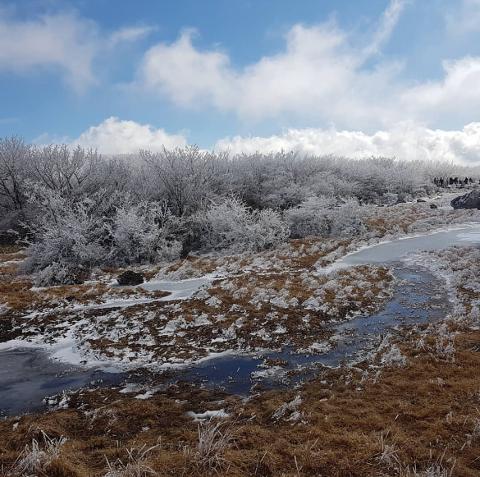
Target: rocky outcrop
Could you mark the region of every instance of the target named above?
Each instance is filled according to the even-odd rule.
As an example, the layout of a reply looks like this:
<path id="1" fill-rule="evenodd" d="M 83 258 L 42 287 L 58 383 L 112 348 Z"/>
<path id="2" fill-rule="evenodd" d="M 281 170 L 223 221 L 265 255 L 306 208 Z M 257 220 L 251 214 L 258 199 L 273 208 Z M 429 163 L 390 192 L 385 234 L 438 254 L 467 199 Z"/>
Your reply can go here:
<path id="1" fill-rule="evenodd" d="M 451 201 L 451 204 L 454 209 L 480 209 L 480 190 L 474 190 L 464 195 L 457 197 Z"/>
<path id="2" fill-rule="evenodd" d="M 124 272 L 117 277 L 118 284 L 124 286 L 133 286 L 141 284 L 144 282 L 144 278 L 142 274 L 129 270 Z"/>

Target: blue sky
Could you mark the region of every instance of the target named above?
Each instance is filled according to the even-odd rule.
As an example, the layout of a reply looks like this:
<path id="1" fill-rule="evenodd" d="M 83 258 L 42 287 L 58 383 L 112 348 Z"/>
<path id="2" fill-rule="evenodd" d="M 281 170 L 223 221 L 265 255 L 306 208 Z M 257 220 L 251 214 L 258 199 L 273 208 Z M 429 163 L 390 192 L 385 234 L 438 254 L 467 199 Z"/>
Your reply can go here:
<path id="1" fill-rule="evenodd" d="M 68 1 L 54 0 L 0 2 L 0 136 L 18 134 L 34 142 L 63 141 L 96 147 L 103 152 L 130 152 L 141 147 L 154 148 L 195 143 L 204 148 L 226 148 L 237 151 L 297 149 L 309 152 L 354 155 L 384 154 L 418 158 L 423 155 L 475 163 L 480 155 L 480 17 L 480 0 L 356 0 L 346 1 L 236 0 L 130 1 L 98 0 Z"/>

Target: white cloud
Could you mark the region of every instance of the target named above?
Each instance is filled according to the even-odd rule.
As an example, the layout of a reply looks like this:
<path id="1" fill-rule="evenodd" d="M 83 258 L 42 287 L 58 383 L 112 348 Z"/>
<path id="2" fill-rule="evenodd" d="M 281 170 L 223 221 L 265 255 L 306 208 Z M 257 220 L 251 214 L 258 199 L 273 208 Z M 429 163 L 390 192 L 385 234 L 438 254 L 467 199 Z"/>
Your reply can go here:
<path id="1" fill-rule="evenodd" d="M 249 137 L 238 136 L 223 138 L 216 143 L 213 149 L 217 151 L 228 151 L 233 154 L 262 152 L 295 151 L 301 154 L 322 155 L 333 155 L 359 159 L 372 156 L 394 157 L 404 160 L 450 161 L 461 164 L 480 165 L 480 122 L 469 123 L 460 130 L 432 129 L 414 122 L 403 122 L 388 129 L 369 134 L 362 131 L 312 128 L 286 130 L 281 134 L 264 137 L 253 136 Z M 150 125 L 110 117 L 98 125 L 90 127 L 75 140 L 45 136 L 37 138 L 36 144 L 44 144 L 54 142 L 93 148 L 104 154 L 121 154 L 136 153 L 141 149 L 156 151 L 188 146 L 187 140 L 184 134 L 171 134 L 160 128 L 156 128 Z"/>
<path id="2" fill-rule="evenodd" d="M 328 121 L 356 122 L 376 118 L 388 119 L 388 109 L 371 100 L 385 90 L 396 68 L 389 64 L 384 64 L 372 70 L 361 70 L 366 57 L 363 51 L 358 51 L 349 47 L 347 36 L 331 23 L 312 27 L 296 25 L 287 33 L 285 51 L 276 55 L 264 57 L 240 71 L 235 70 L 231 65 L 228 55 L 220 51 L 201 51 L 195 48 L 192 42 L 192 32 L 184 32 L 173 44 L 159 44 L 147 51 L 140 69 L 139 82 L 142 88 L 166 96 L 178 105 L 191 107 L 212 106 L 224 111 L 235 111 L 240 117 L 259 119 L 278 116 L 283 113 L 299 114 L 303 117 L 320 117 Z"/>
<path id="3" fill-rule="evenodd" d="M 480 105 L 480 57 L 466 57 L 455 61 L 445 61 L 443 65 L 445 73 L 444 77 L 441 81 L 429 82 L 415 86 L 404 91 L 400 100 L 399 108 L 403 110 L 411 117 L 420 118 L 431 123 L 435 123 L 436 118 L 443 118 L 443 124 L 464 124 L 478 117 L 478 112 Z"/>
<path id="4" fill-rule="evenodd" d="M 202 51 L 194 46 L 192 31 L 184 32 L 173 44 L 157 44 L 146 52 L 138 74 L 139 87 L 167 97 L 177 104 L 188 107 L 213 106 L 223 111 L 232 111 L 244 118 L 260 119 L 279 116 L 285 113 L 307 118 L 319 118 L 329 122 L 339 122 L 347 127 L 361 123 L 384 124 L 392 119 L 392 93 L 396 92 L 394 81 L 400 65 L 383 61 L 372 68 L 364 66 L 388 39 L 398 20 L 406 2 L 402 0 L 393 0 L 380 21 L 376 32 L 368 45 L 352 45 L 355 40 L 331 22 L 309 27 L 298 24 L 292 27 L 285 37 L 285 49 L 276 55 L 266 56 L 240 70 L 233 67 L 227 54 L 218 50 Z"/>
<path id="5" fill-rule="evenodd" d="M 339 131 L 335 129 L 289 129 L 282 134 L 268 137 L 240 137 L 226 138 L 217 142 L 215 149 L 219 151 L 227 150 L 233 153 L 273 152 L 282 150 L 289 151 L 296 151 L 302 154 L 329 155 L 335 155 L 356 158 L 375 156 L 395 157 L 406 160 L 452 161 L 458 163 L 471 164 L 480 162 L 480 122 L 467 124 L 462 130 L 446 130 L 432 129 L 413 123 L 401 123 L 391 129 L 377 132 L 370 135 L 360 131 Z"/>
<path id="6" fill-rule="evenodd" d="M 291 121 L 296 119 L 313 124 L 368 131 L 389 128 L 402 121 L 410 120 L 428 124 L 433 127 L 458 128 L 469 122 L 477 120 L 480 107 L 480 57 L 467 57 L 443 62 L 444 72 L 441 78 L 433 81 L 413 82 L 403 77 L 403 62 L 389 60 L 378 54 L 393 32 L 408 1 L 404 0 L 391 0 L 367 45 L 361 44 L 353 34 L 344 31 L 332 22 L 312 26 L 294 25 L 285 36 L 285 48 L 277 54 L 265 56 L 241 69 L 233 67 L 229 55 L 219 50 L 202 50 L 194 46 L 192 32 L 184 32 L 174 43 L 157 45 L 147 51 L 138 74 L 138 83 L 145 90 L 164 96 L 182 107 L 214 107 L 221 111 L 232 111 L 244 120 L 261 120 L 274 118 Z M 465 0 L 465 4 L 477 7 L 480 19 L 480 0 Z"/>
<path id="7" fill-rule="evenodd" d="M 236 80 L 235 75 L 230 69 L 228 57 L 224 54 L 216 51 L 200 52 L 193 47 L 192 42 L 193 30 L 187 30 L 182 33 L 178 40 L 170 45 L 164 44 L 159 44 L 153 47 L 146 52 L 141 69 L 142 81 L 146 88 L 163 93 L 180 105 L 193 105 L 197 103 L 211 103 L 220 108 L 229 102 L 232 91 L 232 85 Z"/>
<path id="8" fill-rule="evenodd" d="M 37 67 L 50 67 L 59 68 L 73 87 L 79 90 L 94 83 L 95 79 L 91 66 L 97 47 L 98 32 L 95 24 L 71 14 L 44 15 L 34 20 L 18 21 L 10 18 L 0 11 L 0 70 L 19 72 L 24 72 Z"/>
<path id="9" fill-rule="evenodd" d="M 128 27 L 122 28 L 109 34 L 102 32 L 94 21 L 83 18 L 74 13 L 64 13 L 48 14 L 30 19 L 16 19 L 0 8 L 0 71 L 19 73 L 25 73 L 41 68 L 47 68 L 57 70 L 61 73 L 69 85 L 79 92 L 90 86 L 94 85 L 97 81 L 93 66 L 94 59 L 123 43 L 135 41 L 145 36 L 152 31 L 152 27 Z"/>
<path id="10" fill-rule="evenodd" d="M 178 134 L 168 134 L 164 129 L 157 129 L 147 124 L 142 124 L 132 121 L 121 120 L 115 117 L 110 117 L 98 125 L 91 127 L 84 132 L 76 139 L 69 142 L 73 145 L 79 145 L 90 148 L 96 148 L 100 153 L 107 154 L 113 154 L 136 153 L 141 149 L 147 149 L 152 151 L 156 151 L 160 150 L 164 147 L 168 149 L 187 146 L 187 141 L 184 135 Z"/>
<path id="11" fill-rule="evenodd" d="M 394 30 L 409 0 L 392 0 L 382 16 L 382 20 L 370 44 L 365 51 L 367 55 L 375 54 L 379 52 L 384 44 L 388 41 Z"/>
<path id="12" fill-rule="evenodd" d="M 144 38 L 150 34 L 155 28 L 151 26 L 137 26 L 133 27 L 125 27 L 113 32 L 110 36 L 109 41 L 109 46 L 114 47 L 123 42 L 132 42 L 137 41 Z"/>

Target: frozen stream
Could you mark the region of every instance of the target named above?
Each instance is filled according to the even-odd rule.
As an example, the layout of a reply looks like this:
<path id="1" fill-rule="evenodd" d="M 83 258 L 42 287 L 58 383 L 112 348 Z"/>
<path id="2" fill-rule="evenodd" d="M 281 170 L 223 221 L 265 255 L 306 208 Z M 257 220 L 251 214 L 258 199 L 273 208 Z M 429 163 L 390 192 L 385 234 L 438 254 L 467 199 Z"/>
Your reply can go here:
<path id="1" fill-rule="evenodd" d="M 350 253 L 338 260 L 328 267 L 319 271 L 322 273 L 328 273 L 332 271 L 353 266 L 368 264 L 377 264 L 386 263 L 399 260 L 410 254 L 421 251 L 427 251 L 440 250 L 453 245 L 471 245 L 480 243 L 480 224 L 473 224 L 469 226 L 460 227 L 456 229 L 436 232 L 430 234 L 398 239 L 396 240 L 362 248 L 355 252 Z"/>
<path id="2" fill-rule="evenodd" d="M 352 320 L 331 326 L 335 339 L 331 349 L 321 354 L 300 354 L 288 349 L 281 352 L 267 353 L 255 358 L 244 356 L 236 356 L 214 359 L 187 371 L 184 378 L 190 381 L 195 380 L 207 386 L 214 386 L 236 394 L 248 394 L 254 384 L 258 383 L 267 388 L 292 385 L 314 375 L 317 365 L 335 367 L 344 362 L 352 362 L 363 357 L 368 350 L 377 345 L 381 337 L 396 327 L 437 321 L 445 317 L 451 307 L 443 290 L 443 283 L 426 271 L 407 268 L 400 263 L 395 263 L 393 271 L 397 282 L 393 295 L 384 308 L 374 315 L 356 317 Z M 281 360 L 287 365 L 274 368 L 262 368 L 265 357 L 272 360 Z"/>
<path id="3" fill-rule="evenodd" d="M 452 245 L 467 245 L 480 244 L 480 224 L 438 232 L 422 236 L 401 239 L 364 248 L 347 255 L 319 273 L 323 273 L 360 264 L 372 263 L 376 264 L 389 263 L 394 269 L 397 281 L 393 297 L 379 313 L 369 316 L 359 316 L 348 322 L 335 325 L 333 331 L 338 338 L 334 347 L 320 355 L 302 355 L 289 350 L 258 357 L 232 356 L 210 360 L 186 370 L 178 378 L 190 381 L 197 381 L 209 386 L 217 386 L 234 393 L 247 394 L 257 381 L 266 386 L 290 385 L 312 374 L 316 364 L 335 366 L 345 361 L 352 361 L 376 344 L 381 336 L 397 326 L 440 320 L 449 312 L 449 305 L 443 287 L 443 283 L 421 268 L 415 269 L 400 262 L 405 255 L 423 250 L 433 250 L 445 248 Z M 117 384 L 126 377 L 120 373 L 107 373 L 99 370 L 74 367 L 49 359 L 47 352 L 33 348 L 0 350 L 0 414 L 10 415 L 25 411 L 40 409 L 43 405 L 43 398 L 67 390 L 100 383 L 104 385 Z M 202 279 L 180 282 L 158 282 L 142 285 L 148 289 L 169 291 L 177 299 L 185 299 L 203 283 Z M 261 368 L 264 357 L 283 359 L 287 362 L 285 367 L 273 369 Z"/>
<path id="4" fill-rule="evenodd" d="M 358 316 L 350 321 L 332 326 L 332 331 L 338 339 L 332 349 L 322 354 L 312 355 L 299 354 L 291 350 L 284 350 L 279 353 L 268 353 L 255 358 L 244 356 L 230 356 L 211 360 L 189 370 L 186 374 L 185 379 L 196 380 L 208 386 L 217 386 L 233 393 L 248 394 L 255 382 L 267 387 L 285 385 L 289 386 L 314 374 L 315 365 L 337 366 L 344 362 L 351 362 L 359 359 L 375 345 L 384 334 L 397 327 L 441 320 L 448 314 L 450 307 L 442 281 L 420 267 L 407 266 L 400 261 L 410 254 L 422 251 L 440 250 L 454 245 L 471 245 L 480 244 L 480 224 L 473 224 L 452 230 L 436 232 L 427 235 L 405 238 L 366 247 L 345 256 L 328 267 L 317 271 L 322 274 L 349 267 L 365 264 L 388 264 L 392 267 L 397 283 L 392 297 L 378 313 L 368 316 Z M 284 360 L 287 365 L 274 369 L 261 369 L 264 358 Z"/>
<path id="5" fill-rule="evenodd" d="M 109 373 L 96 369 L 87 369 L 76 366 L 70 366 L 51 359 L 45 351 L 33 348 L 20 348 L 16 349 L 4 350 L 0 352 L 0 415 L 14 415 L 22 412 L 42 409 L 45 405 L 43 399 L 47 396 L 58 394 L 65 390 L 76 389 L 87 386 L 96 385 L 110 385 L 119 383 L 125 376 L 121 373 Z"/>

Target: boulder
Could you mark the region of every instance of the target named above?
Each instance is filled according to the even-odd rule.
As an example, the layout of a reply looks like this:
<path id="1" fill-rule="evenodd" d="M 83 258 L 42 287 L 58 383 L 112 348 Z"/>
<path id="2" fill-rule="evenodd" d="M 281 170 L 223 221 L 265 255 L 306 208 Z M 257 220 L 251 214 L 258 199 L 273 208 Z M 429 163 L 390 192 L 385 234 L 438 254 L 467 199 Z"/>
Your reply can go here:
<path id="1" fill-rule="evenodd" d="M 451 201 L 451 206 L 455 209 L 480 209 L 480 190 L 474 190 L 466 194 L 458 197 L 457 197 Z"/>
<path id="2" fill-rule="evenodd" d="M 122 286 L 133 286 L 138 285 L 144 282 L 144 277 L 142 274 L 129 270 L 124 272 L 117 277 L 118 284 Z"/>
<path id="3" fill-rule="evenodd" d="M 434 203 L 432 203 L 428 206 L 432 209 L 436 209 L 439 207 Z"/>
<path id="4" fill-rule="evenodd" d="M 424 199 L 419 198 L 418 200 L 417 198 L 417 203 L 424 203 L 427 201 Z"/>

